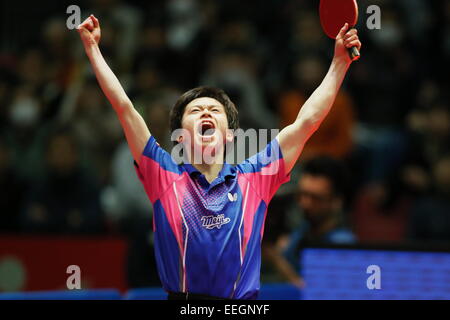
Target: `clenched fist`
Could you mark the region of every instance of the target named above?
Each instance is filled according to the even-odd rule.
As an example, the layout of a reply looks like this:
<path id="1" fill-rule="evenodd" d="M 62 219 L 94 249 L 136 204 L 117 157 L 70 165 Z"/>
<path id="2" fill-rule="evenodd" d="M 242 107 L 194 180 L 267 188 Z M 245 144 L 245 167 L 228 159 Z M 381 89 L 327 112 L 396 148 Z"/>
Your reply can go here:
<path id="1" fill-rule="evenodd" d="M 94 45 L 98 45 L 99 42 L 101 37 L 101 31 L 98 19 L 94 16 L 91 14 L 86 20 L 77 27 L 77 30 L 79 34 L 85 48 L 86 48 L 90 47 Z"/>

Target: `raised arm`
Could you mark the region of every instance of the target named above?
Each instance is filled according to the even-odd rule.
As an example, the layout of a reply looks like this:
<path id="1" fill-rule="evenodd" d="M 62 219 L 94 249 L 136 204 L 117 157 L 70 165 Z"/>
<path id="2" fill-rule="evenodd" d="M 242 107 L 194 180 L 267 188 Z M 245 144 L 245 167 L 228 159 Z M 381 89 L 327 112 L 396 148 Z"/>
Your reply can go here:
<path id="1" fill-rule="evenodd" d="M 346 24 L 340 31 L 339 35 L 336 39 L 334 56 L 330 67 L 323 81 L 304 104 L 301 108 L 296 120 L 281 131 L 277 137 L 285 161 L 286 171 L 291 171 L 301 153 L 305 144 L 310 137 L 319 127 L 331 108 L 347 71 L 351 63 L 347 48 L 355 46 L 360 50 L 361 44 L 358 38 L 356 29 L 352 29 L 347 32 L 349 26 Z"/>
<path id="2" fill-rule="evenodd" d="M 85 51 L 89 59 L 99 84 L 102 90 L 116 112 L 125 134 L 129 146 L 134 159 L 139 164 L 144 147 L 150 137 L 150 133 L 145 122 L 140 114 L 136 110 L 121 85 L 119 81 L 107 64 L 102 54 L 98 45 L 101 35 L 100 25 L 98 19 L 91 15 L 77 28 L 84 46 Z"/>

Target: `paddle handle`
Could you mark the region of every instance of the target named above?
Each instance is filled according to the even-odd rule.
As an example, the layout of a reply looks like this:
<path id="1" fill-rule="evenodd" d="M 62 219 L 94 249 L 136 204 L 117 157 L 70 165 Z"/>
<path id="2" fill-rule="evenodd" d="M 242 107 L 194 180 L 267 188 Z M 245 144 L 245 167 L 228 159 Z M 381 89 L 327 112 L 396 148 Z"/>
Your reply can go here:
<path id="1" fill-rule="evenodd" d="M 348 52 L 350 57 L 352 61 L 355 61 L 359 59 L 360 58 L 360 54 L 358 49 L 356 48 L 358 47 L 350 47 L 352 48 L 348 48 Z"/>
<path id="2" fill-rule="evenodd" d="M 360 58 L 360 54 L 357 48 L 358 47 L 350 47 L 352 48 L 348 48 L 348 50 L 351 60 L 354 61 L 358 60 Z"/>

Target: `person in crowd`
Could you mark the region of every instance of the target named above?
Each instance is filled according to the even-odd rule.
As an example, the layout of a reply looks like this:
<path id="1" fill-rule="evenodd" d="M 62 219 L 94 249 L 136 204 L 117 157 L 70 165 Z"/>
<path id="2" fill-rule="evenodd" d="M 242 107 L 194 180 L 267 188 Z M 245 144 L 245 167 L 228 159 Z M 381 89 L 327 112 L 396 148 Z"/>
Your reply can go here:
<path id="1" fill-rule="evenodd" d="M 297 196 L 297 202 L 303 218 L 297 228 L 292 231 L 282 246 L 267 245 L 265 255 L 283 277 L 294 285 L 301 287 L 305 285 L 299 273 L 300 269 L 300 255 L 301 249 L 312 245 L 335 244 L 352 244 L 356 242 L 356 237 L 346 223 L 345 205 L 348 176 L 345 166 L 341 161 L 325 156 L 321 156 L 312 159 L 305 163 L 298 183 Z"/>

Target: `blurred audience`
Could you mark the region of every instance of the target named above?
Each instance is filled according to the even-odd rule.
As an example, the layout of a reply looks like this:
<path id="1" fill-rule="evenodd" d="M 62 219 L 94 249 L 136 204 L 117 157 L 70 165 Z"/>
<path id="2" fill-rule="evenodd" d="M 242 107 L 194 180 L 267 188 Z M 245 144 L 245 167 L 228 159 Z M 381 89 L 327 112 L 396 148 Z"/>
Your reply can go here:
<path id="1" fill-rule="evenodd" d="M 16 173 L 12 163 L 13 159 L 11 153 L 11 148 L 0 135 L 0 189 L 4 191 L 0 193 L 0 233 L 9 233 L 20 232 L 18 212 L 20 212 L 21 206 L 23 202 L 25 184 L 24 181 L 20 180 Z"/>
<path id="2" fill-rule="evenodd" d="M 353 142 L 352 139 L 352 134 L 354 122 L 354 103 L 351 97 L 345 88 L 342 88 L 338 94 L 331 110 L 317 131 L 313 134 L 303 150 L 300 161 L 305 161 L 319 155 L 326 155 L 337 158 L 343 159 L 350 154 Z M 281 92 L 278 104 L 278 111 L 280 115 L 280 123 L 279 127 L 282 128 L 294 122 L 297 117 L 301 107 L 321 82 L 327 71 L 327 62 L 315 55 L 308 56 L 300 56 L 293 66 L 291 71 L 292 75 L 290 79 L 289 84 L 284 91 Z"/>
<path id="3" fill-rule="evenodd" d="M 268 128 L 266 129 L 276 128 L 275 118 L 273 114 L 266 104 L 262 87 L 258 80 L 256 66 L 251 53 L 247 51 L 239 51 L 231 50 L 218 53 L 210 58 L 211 60 L 201 84 L 206 84 L 222 88 L 229 94 L 230 98 L 234 101 L 239 112 L 240 125 L 244 129 L 252 128 L 257 129 Z"/>
<path id="4" fill-rule="evenodd" d="M 127 236 L 129 247 L 127 258 L 127 276 L 128 282 L 131 287 L 159 286 L 160 284 L 156 268 L 156 261 L 154 256 L 152 226 L 152 208 L 144 189 L 135 172 L 133 161 L 127 142 L 123 140 L 118 146 L 113 154 L 111 167 L 112 175 L 111 184 L 103 189 L 102 196 L 102 206 L 110 221 L 114 221 L 114 225 L 118 226 L 121 233 Z M 161 90 L 159 96 L 155 96 L 146 100 L 140 100 L 140 108 L 145 120 L 151 127 L 151 133 L 163 148 L 170 151 L 169 111 L 176 98 L 169 87 L 164 90 Z"/>
<path id="5" fill-rule="evenodd" d="M 298 273 L 300 269 L 300 249 L 313 245 L 336 244 L 351 244 L 356 242 L 356 237 L 347 225 L 345 209 L 346 191 L 346 183 L 348 179 L 348 174 L 344 164 L 340 161 L 326 156 L 320 156 L 312 159 L 305 164 L 302 170 L 297 189 L 297 201 L 302 217 L 301 222 L 284 240 L 277 243 L 266 243 L 263 249 L 265 258 L 269 260 L 282 275 L 292 283 L 301 287 L 303 283 Z"/>
<path id="6" fill-rule="evenodd" d="M 372 242 L 405 243 L 419 241 L 450 242 L 448 184 L 450 124 L 448 66 L 450 55 L 450 5 L 448 1 L 403 0 L 399 1 L 374 0 L 382 9 L 382 30 L 368 30 L 362 18 L 357 28 L 363 43 L 362 58 L 353 64 L 327 118 L 305 147 L 299 163 L 300 179 L 294 178 L 274 199 L 267 216 L 264 255 L 291 282 L 301 285 L 298 269 L 298 248 L 313 242 Z M 151 251 L 151 206 L 135 176 L 132 160 L 117 118 L 94 79 L 76 32 L 67 29 L 61 8 L 50 3 L 40 5 L 29 19 L 21 19 L 21 27 L 8 23 L 0 41 L 0 184 L 3 191 L 0 197 L 0 233 L 124 234 L 131 243 L 128 259 L 129 281 L 134 287 L 157 282 L 155 274 Z M 83 17 L 92 12 L 98 16 L 102 25 L 101 50 L 161 145 L 170 148 L 168 111 L 178 95 L 188 89 L 203 84 L 221 86 L 238 106 L 242 128 L 281 128 L 292 122 L 303 104 L 324 76 L 332 56 L 334 43 L 323 34 L 317 14 L 317 4 L 310 1 L 266 1 L 262 7 L 259 1 L 156 0 L 149 3 L 118 0 L 86 0 L 81 3 Z M 2 14 L 5 21 L 11 21 L 10 13 L 21 11 L 21 3 L 10 2 Z M 339 160 L 353 172 L 350 177 L 338 177 L 341 169 L 329 170 Z M 316 159 L 321 154 L 337 160 Z M 345 224 L 347 211 L 349 224 L 356 235 Z M 340 183 L 348 185 L 345 196 Z"/>
<path id="7" fill-rule="evenodd" d="M 395 177 L 389 179 L 367 185 L 357 193 L 351 212 L 350 222 L 354 229 L 359 241 L 366 243 L 403 243 L 406 239 L 408 219 L 408 213 L 412 205 L 412 199 L 407 192 L 405 185 L 399 185 L 400 181 Z"/>
<path id="8" fill-rule="evenodd" d="M 21 219 L 21 227 L 23 231 L 35 233 L 71 234 L 100 234 L 106 231 L 103 214 L 100 209 L 99 186 L 91 172 L 80 165 L 80 151 L 76 140 L 67 128 L 56 130 L 49 138 L 45 150 L 45 166 L 43 178 L 32 182 L 26 194 Z"/>
<path id="9" fill-rule="evenodd" d="M 411 209 L 411 215 L 409 223 L 409 237 L 416 241 L 420 241 L 448 243 L 450 240 L 450 154 L 448 154 L 436 162 L 432 169 L 432 192 L 417 199 Z"/>
<path id="10" fill-rule="evenodd" d="M 89 160 L 99 175 L 102 184 L 108 183 L 110 176 L 111 155 L 114 151 L 118 143 L 123 136 L 122 128 L 113 109 L 105 99 L 95 79 L 89 79 L 84 85 L 76 102 L 74 112 L 70 117 L 75 136 L 86 149 L 90 156 Z"/>

